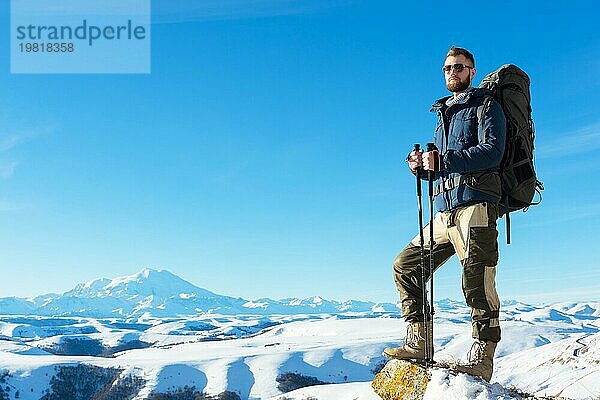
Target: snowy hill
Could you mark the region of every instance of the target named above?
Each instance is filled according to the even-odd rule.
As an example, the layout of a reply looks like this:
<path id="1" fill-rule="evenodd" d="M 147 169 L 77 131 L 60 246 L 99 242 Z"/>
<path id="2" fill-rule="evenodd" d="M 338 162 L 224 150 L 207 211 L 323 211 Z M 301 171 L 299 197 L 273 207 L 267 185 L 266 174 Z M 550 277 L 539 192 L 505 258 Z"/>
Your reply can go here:
<path id="1" fill-rule="evenodd" d="M 215 394 L 228 390 L 237 392 L 242 399 L 305 399 L 310 396 L 318 400 L 343 399 L 371 400 L 377 398 L 369 387 L 376 368 L 384 359 L 381 355 L 382 348 L 398 343 L 405 330 L 404 321 L 389 315 L 375 318 L 345 314 L 336 316 L 324 314 L 268 317 L 254 316 L 206 316 L 195 319 L 157 318 L 143 322 L 82 318 L 5 317 L 1 319 L 0 328 L 6 340 L 0 340 L 0 370 L 9 371 L 8 386 L 20 391 L 22 399 L 38 399 L 49 384 L 50 377 L 56 373 L 55 366 L 83 363 L 109 368 L 120 368 L 144 379 L 144 385 L 136 399 L 144 399 L 149 393 L 187 385 Z M 525 311 L 516 318 L 513 310 L 508 310 L 513 317 L 503 316 L 503 339 L 499 346 L 496 368 L 491 385 L 469 376 L 448 374 L 445 370 L 436 370 L 428 388 L 427 399 L 520 399 L 514 388 L 540 396 L 562 396 L 568 399 L 597 399 L 600 394 L 600 320 L 578 320 L 577 314 L 568 314 L 574 321 L 543 321 L 533 324 L 529 321 L 538 317 L 541 310 L 552 310 L 552 305 Z M 469 322 L 467 313 L 458 314 L 453 310 L 436 319 L 436 360 L 463 359 L 471 344 Z M 301 389 L 284 395 L 278 387 L 277 378 L 285 373 L 302 374 L 330 384 Z M 147 343 L 148 347 L 123 347 L 111 357 L 88 355 L 52 355 L 65 349 L 84 351 L 97 347 L 121 346 L 128 343 Z M 67 346 L 73 339 L 87 339 L 86 348 Z M 221 340 L 229 337 L 238 337 L 234 340 Z"/>
<path id="2" fill-rule="evenodd" d="M 147 268 L 136 274 L 112 279 L 102 278 L 76 285 L 75 288 L 60 295 L 48 294 L 29 299 L 9 298 L 0 298 L 0 314 L 9 315 L 70 316 L 136 318 L 141 316 L 152 317 L 162 317 L 214 313 L 231 315 L 248 314 L 310 314 L 352 312 L 398 312 L 396 305 L 389 303 L 380 304 L 352 300 L 345 302 L 328 301 L 317 296 L 306 299 L 287 298 L 279 301 L 266 298 L 252 301 L 220 295 L 196 286 L 165 270 L 156 270 Z"/>
<path id="3" fill-rule="evenodd" d="M 57 367 L 83 363 L 104 368 L 118 368 L 144 380 L 136 400 L 144 399 L 152 392 L 162 392 L 189 384 L 210 394 L 217 394 L 227 390 L 237 392 L 243 400 L 278 399 L 284 398 L 303 400 L 310 396 L 319 400 L 344 399 L 369 400 L 377 398 L 369 387 L 375 372 L 384 359 L 381 355 L 382 348 L 400 343 L 407 325 L 395 314 L 345 314 L 231 315 L 204 314 L 193 317 L 143 317 L 132 319 L 74 317 L 0 316 L 0 369 L 9 372 L 5 381 L 13 394 L 18 390 L 22 399 L 38 400 L 48 387 Z M 449 375 L 442 370 L 435 371 L 426 399 L 521 399 L 512 388 L 540 396 L 562 396 L 566 399 L 596 400 L 600 394 L 600 317 L 589 318 L 593 303 L 584 303 L 565 309 L 564 305 L 530 306 L 518 303 L 506 306 L 502 314 L 503 339 L 498 346 L 495 371 L 491 385 L 463 375 Z M 469 311 L 463 304 L 446 300 L 437 304 L 435 343 L 437 360 L 463 359 L 471 345 Z M 287 373 L 301 374 L 329 384 L 304 388 L 285 394 L 279 389 L 277 378 Z"/>

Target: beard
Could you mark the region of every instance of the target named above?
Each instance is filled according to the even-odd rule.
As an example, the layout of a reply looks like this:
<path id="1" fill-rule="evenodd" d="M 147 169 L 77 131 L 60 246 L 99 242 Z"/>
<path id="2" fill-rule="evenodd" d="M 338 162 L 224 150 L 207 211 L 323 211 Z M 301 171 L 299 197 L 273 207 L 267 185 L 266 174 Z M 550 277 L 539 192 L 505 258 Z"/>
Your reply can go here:
<path id="1" fill-rule="evenodd" d="M 447 84 L 447 89 L 451 92 L 461 92 L 465 90 L 470 87 L 471 83 L 471 74 L 469 73 L 467 77 L 464 81 L 460 80 L 461 79 L 457 77 L 455 80 L 450 80 Z"/>

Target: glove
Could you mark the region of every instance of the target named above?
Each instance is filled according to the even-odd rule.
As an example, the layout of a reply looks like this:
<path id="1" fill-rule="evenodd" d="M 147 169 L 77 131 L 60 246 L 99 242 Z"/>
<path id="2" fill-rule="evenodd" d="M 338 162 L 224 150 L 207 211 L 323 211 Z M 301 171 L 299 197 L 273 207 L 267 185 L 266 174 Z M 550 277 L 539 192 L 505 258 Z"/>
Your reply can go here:
<path id="1" fill-rule="evenodd" d="M 422 160 L 423 150 L 421 149 L 419 150 L 410 152 L 407 156 L 406 161 L 408 164 L 410 171 L 415 175 L 416 175 L 418 170 L 423 166 Z"/>
<path id="2" fill-rule="evenodd" d="M 442 161 L 441 155 L 437 149 L 422 153 L 422 166 L 425 171 L 436 171 L 434 172 L 440 171 L 440 168 Z"/>

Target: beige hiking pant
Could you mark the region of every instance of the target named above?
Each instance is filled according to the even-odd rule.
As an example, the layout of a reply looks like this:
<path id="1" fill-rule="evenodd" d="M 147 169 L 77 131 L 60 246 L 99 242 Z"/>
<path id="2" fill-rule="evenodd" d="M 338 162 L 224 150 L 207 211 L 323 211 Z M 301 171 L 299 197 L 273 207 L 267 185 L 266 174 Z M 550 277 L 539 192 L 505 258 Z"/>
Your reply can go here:
<path id="1" fill-rule="evenodd" d="M 500 338 L 499 313 L 500 302 L 496 291 L 495 278 L 498 259 L 498 250 L 496 221 L 498 217 L 498 206 L 492 203 L 485 202 L 459 208 L 451 211 L 436 213 L 433 223 L 434 229 L 434 271 L 442 266 L 452 255 L 456 254 L 462 265 L 462 288 L 467 305 L 472 308 L 471 317 L 473 329 L 473 338 L 498 342 Z M 395 259 L 393 265 L 395 282 L 400 295 L 403 316 L 407 322 L 423 321 L 423 289 L 421 272 L 420 245 L 420 238 L 418 234 Z M 425 254 L 425 278 L 429 280 L 429 223 L 423 229 Z"/>

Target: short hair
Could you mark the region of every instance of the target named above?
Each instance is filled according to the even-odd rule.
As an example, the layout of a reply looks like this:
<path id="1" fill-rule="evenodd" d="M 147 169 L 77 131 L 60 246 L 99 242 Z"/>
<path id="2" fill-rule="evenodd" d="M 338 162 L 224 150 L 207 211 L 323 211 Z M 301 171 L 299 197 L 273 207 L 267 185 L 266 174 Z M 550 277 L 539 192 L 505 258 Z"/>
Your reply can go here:
<path id="1" fill-rule="evenodd" d="M 462 55 L 474 65 L 471 66 L 475 67 L 475 65 L 474 56 L 467 50 L 463 48 L 452 46 L 448 52 L 446 56 L 446 58 L 450 56 L 457 56 Z"/>

